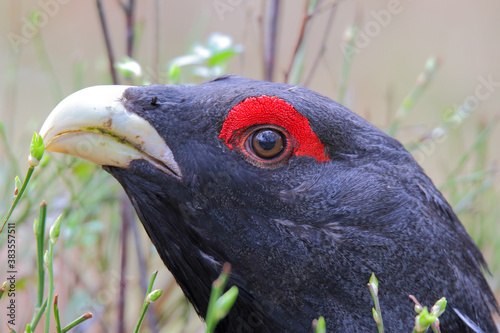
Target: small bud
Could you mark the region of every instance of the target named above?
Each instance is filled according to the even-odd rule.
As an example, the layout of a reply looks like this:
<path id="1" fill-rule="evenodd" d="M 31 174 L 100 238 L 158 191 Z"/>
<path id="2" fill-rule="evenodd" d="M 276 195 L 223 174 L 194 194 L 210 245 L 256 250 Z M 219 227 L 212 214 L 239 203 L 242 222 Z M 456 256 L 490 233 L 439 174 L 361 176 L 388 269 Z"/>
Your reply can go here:
<path id="1" fill-rule="evenodd" d="M 15 189 L 14 194 L 16 197 L 19 191 L 22 186 L 21 182 L 18 176 L 16 176 L 15 179 Z"/>
<path id="2" fill-rule="evenodd" d="M 426 72 L 430 72 L 431 73 L 435 71 L 437 67 L 438 63 L 438 62 L 436 57 L 429 57 L 426 61 L 425 65 L 424 66 Z"/>
<path id="3" fill-rule="evenodd" d="M 439 317 L 445 310 L 447 305 L 447 301 L 445 297 L 443 297 L 435 303 L 431 310 L 431 313 L 437 317 Z"/>
<path id="4" fill-rule="evenodd" d="M 378 313 L 375 309 L 376 308 L 372 308 L 372 312 L 374 321 L 378 324 L 380 323 L 380 317 Z"/>
<path id="5" fill-rule="evenodd" d="M 44 260 L 47 265 L 49 265 L 51 262 L 48 254 L 48 250 L 46 250 L 44 256 Z"/>
<path id="6" fill-rule="evenodd" d="M 40 22 L 41 17 L 40 10 L 33 10 L 29 15 L 29 20 L 32 24 L 36 26 L 40 26 L 41 23 Z"/>
<path id="7" fill-rule="evenodd" d="M 421 313 L 423 309 L 421 305 L 419 304 L 415 304 L 415 305 L 414 309 L 416 313 Z"/>
<path id="8" fill-rule="evenodd" d="M 220 320 L 224 318 L 229 312 L 235 302 L 239 292 L 237 286 L 233 286 L 217 300 L 215 304 L 215 315 L 214 315 L 217 320 Z"/>
<path id="9" fill-rule="evenodd" d="M 38 234 L 38 219 L 35 219 L 34 222 L 33 226 L 33 230 L 36 237 Z"/>
<path id="10" fill-rule="evenodd" d="M 6 280 L 1 287 L 0 285 L 0 300 L 3 295 L 5 291 L 7 282 Z"/>
<path id="11" fill-rule="evenodd" d="M 317 333 L 326 333 L 326 323 L 324 317 L 320 316 L 319 318 L 314 320 L 313 323 L 314 332 Z"/>
<path id="12" fill-rule="evenodd" d="M 38 166 L 40 162 L 39 160 L 30 155 L 28 159 L 28 163 L 30 167 L 34 167 L 33 168 Z"/>
<path id="13" fill-rule="evenodd" d="M 163 291 L 161 289 L 157 289 L 148 294 L 147 299 L 146 297 L 146 302 L 150 303 L 155 301 L 161 296 Z"/>
<path id="14" fill-rule="evenodd" d="M 43 140 L 41 136 L 35 132 L 32 139 L 30 148 L 30 152 L 29 163 L 31 167 L 34 167 L 38 165 L 43 156 L 44 152 L 44 145 Z"/>
<path id="15" fill-rule="evenodd" d="M 60 233 L 60 229 L 62 218 L 62 213 L 56 220 L 52 226 L 51 226 L 49 234 L 52 244 L 55 244 L 57 241 Z"/>
<path id="16" fill-rule="evenodd" d="M 92 318 L 93 316 L 92 312 L 89 311 L 87 312 L 83 315 L 83 318 L 88 319 Z"/>
<path id="17" fill-rule="evenodd" d="M 224 262 L 223 268 L 222 270 L 224 274 L 230 275 L 231 269 L 231 264 L 227 262 L 225 264 Z"/>
<path id="18" fill-rule="evenodd" d="M 424 307 L 420 314 L 416 317 L 416 325 L 417 323 L 419 327 L 428 328 L 437 318 L 433 315 L 429 313 L 427 307 Z"/>
<path id="19" fill-rule="evenodd" d="M 356 29 L 358 29 L 354 26 L 349 26 L 345 31 L 342 38 L 344 42 L 349 43 L 354 39 L 357 33 Z"/>
<path id="20" fill-rule="evenodd" d="M 373 272 L 370 278 L 369 283 L 370 286 L 373 290 L 376 296 L 377 294 L 378 296 L 378 280 Z"/>

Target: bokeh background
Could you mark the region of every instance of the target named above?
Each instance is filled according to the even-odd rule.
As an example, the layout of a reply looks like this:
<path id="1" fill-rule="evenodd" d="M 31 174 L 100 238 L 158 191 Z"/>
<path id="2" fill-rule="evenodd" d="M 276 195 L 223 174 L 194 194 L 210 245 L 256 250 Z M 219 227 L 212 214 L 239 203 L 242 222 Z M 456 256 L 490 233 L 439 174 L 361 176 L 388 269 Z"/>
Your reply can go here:
<path id="1" fill-rule="evenodd" d="M 437 68 L 427 75 L 428 83 L 406 117 L 400 119 L 400 127 L 395 136 L 410 148 L 417 159 L 452 204 L 485 256 L 492 273 L 489 280 L 497 295 L 500 288 L 500 222 L 498 162 L 500 158 L 498 120 L 500 113 L 500 2 L 492 0 L 471 1 L 461 0 L 319 1 L 304 38 L 303 76 L 295 82 L 337 100 L 341 86 L 348 83 L 342 103 L 386 131 L 398 118 L 397 111 L 404 99 L 423 80 L 422 74 L 430 57 L 437 59 Z M 87 86 L 111 83 L 108 58 L 95 1 L 57 0 L 5 0 L 0 3 L 0 120 L 5 135 L 0 145 L 0 190 L 2 215 L 11 203 L 15 175 L 25 176 L 30 138 L 57 103 L 73 91 Z M 45 169 L 38 171 L 25 201 L 13 216 L 17 220 L 18 294 L 18 331 L 32 318 L 36 287 L 36 256 L 32 223 L 42 199 L 48 200 L 49 226 L 58 214 L 65 213 L 62 239 L 56 248 L 55 271 L 63 322 L 68 322 L 89 309 L 96 315 L 80 329 L 101 332 L 118 330 L 118 312 L 121 242 L 120 187 L 101 170 L 84 162 L 53 156 Z M 228 62 L 224 71 L 257 79 L 264 79 L 263 55 L 270 17 L 270 2 L 262 0 L 198 0 L 184 1 L 144 0 L 135 2 L 134 26 L 136 34 L 133 58 L 142 67 L 141 82 L 167 83 L 172 59 L 190 53 L 195 42 L 203 44 L 214 31 L 229 36 L 242 50 Z M 157 256 L 140 225 L 136 223 L 127 240 L 128 255 L 126 274 L 125 331 L 131 331 L 141 308 L 143 293 L 138 283 L 156 269 L 160 271 L 156 286 L 166 293 L 153 310 L 155 323 L 171 332 L 195 332 L 201 325 Z M 280 1 L 273 81 L 283 82 L 295 53 L 308 1 Z M 126 54 L 126 19 L 119 0 L 104 0 L 103 4 L 116 61 L 123 61 Z M 352 27 L 357 27 L 356 50 L 348 66 L 345 61 L 345 45 Z M 0 281 L 6 269 L 2 263 L 6 253 L 4 235 L 0 235 Z M 204 79 L 186 73 L 180 83 L 198 83 Z M 0 305 L 0 326 L 4 327 L 4 307 Z M 341 78 L 348 68 L 347 81 Z M 155 330 L 146 324 L 144 331 Z M 331 27 L 325 32 L 333 16 Z"/>

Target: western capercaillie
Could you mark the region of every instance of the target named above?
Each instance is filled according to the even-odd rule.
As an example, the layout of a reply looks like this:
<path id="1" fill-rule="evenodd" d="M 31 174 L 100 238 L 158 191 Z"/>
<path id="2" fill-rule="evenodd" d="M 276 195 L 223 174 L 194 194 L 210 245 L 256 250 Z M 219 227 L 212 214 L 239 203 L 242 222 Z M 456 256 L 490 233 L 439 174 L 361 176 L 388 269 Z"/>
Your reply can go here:
<path id="1" fill-rule="evenodd" d="M 448 309 L 441 317 L 441 332 L 474 332 L 457 315 L 453 308 L 468 317 L 486 332 L 497 332 L 490 313 L 499 309 L 481 270 L 486 265 L 481 254 L 445 199 L 401 144 L 343 106 L 319 94 L 301 87 L 265 82 L 230 76 L 225 76 L 196 86 L 101 86 L 84 89 L 64 99 L 47 119 L 41 130 L 47 149 L 82 157 L 101 165 L 122 184 L 159 254 L 200 316 L 205 316 L 211 286 L 226 261 L 232 264 L 232 274 L 228 285 L 238 285 L 240 294 L 231 312 L 218 326 L 217 332 L 308 332 L 313 319 L 324 315 L 328 332 L 377 332 L 371 315 L 372 301 L 366 285 L 373 271 L 381 282 L 380 299 L 386 332 L 410 332 L 414 324 L 413 302 L 407 296 L 413 293 L 422 304 L 430 305 L 443 296 L 448 299 Z"/>

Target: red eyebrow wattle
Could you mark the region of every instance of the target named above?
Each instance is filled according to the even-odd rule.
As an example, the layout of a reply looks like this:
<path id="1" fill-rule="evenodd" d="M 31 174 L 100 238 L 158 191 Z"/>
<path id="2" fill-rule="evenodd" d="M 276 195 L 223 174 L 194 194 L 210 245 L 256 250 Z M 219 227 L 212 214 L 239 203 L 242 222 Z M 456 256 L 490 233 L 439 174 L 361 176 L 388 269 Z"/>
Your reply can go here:
<path id="1" fill-rule="evenodd" d="M 282 99 L 272 96 L 263 95 L 258 97 L 251 97 L 247 98 L 232 108 L 229 113 L 223 125 L 219 138 L 224 139 L 228 147 L 233 149 L 233 144 L 234 136 L 243 129 L 253 126 L 265 124 L 275 125 L 283 128 L 288 131 L 294 142 L 293 154 L 297 156 L 310 156 L 321 162 L 325 162 L 331 160 L 325 153 L 325 148 L 311 128 L 308 119 L 301 114 L 291 105 Z"/>

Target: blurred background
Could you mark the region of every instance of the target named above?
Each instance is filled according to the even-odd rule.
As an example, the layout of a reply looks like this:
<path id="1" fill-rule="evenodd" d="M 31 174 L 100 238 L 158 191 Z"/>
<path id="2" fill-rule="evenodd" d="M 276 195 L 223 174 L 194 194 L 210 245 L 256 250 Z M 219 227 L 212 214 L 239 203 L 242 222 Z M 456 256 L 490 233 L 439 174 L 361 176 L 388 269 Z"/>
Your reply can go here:
<path id="1" fill-rule="evenodd" d="M 497 295 L 500 288 L 500 219 L 498 163 L 500 158 L 498 120 L 500 112 L 500 2 L 492 0 L 472 2 L 463 0 L 317 1 L 211 0 L 172 1 L 152 0 L 137 1 L 127 17 L 126 6 L 135 1 L 10 0 L 0 2 L 0 214 L 9 209 L 13 195 L 15 175 L 23 178 L 28 167 L 29 144 L 33 133 L 62 98 L 83 87 L 113 82 L 100 13 L 105 17 L 107 34 L 113 51 L 117 80 L 121 83 L 195 84 L 224 73 L 303 85 L 340 102 L 403 142 L 445 195 L 484 254 L 492 274 L 488 279 Z M 62 322 L 67 323 L 91 310 L 95 316 L 74 331 L 131 331 L 138 317 L 144 294 L 142 288 L 153 271 L 160 270 L 154 287 L 164 289 L 164 294 L 149 313 L 143 331 L 193 332 L 202 330 L 202 324 L 183 297 L 138 222 L 131 223 L 127 232 L 122 232 L 122 218 L 131 212 L 121 209 L 123 201 L 120 186 L 98 167 L 69 157 L 50 156 L 38 170 L 13 218 L 17 223 L 17 302 L 18 306 L 16 330 L 23 330 L 33 316 L 36 291 L 36 250 L 32 225 L 42 199 L 48 202 L 48 226 L 63 212 L 62 235 L 55 248 L 54 269 Z M 5 237 L 0 235 L 0 258 L 6 257 Z M 0 280 L 4 280 L 6 267 L 0 266 Z M 127 30 L 133 31 L 133 44 L 127 39 Z M 0 326 L 6 320 L 0 306 Z M 124 250 L 126 255 L 126 265 L 120 260 Z"/>

